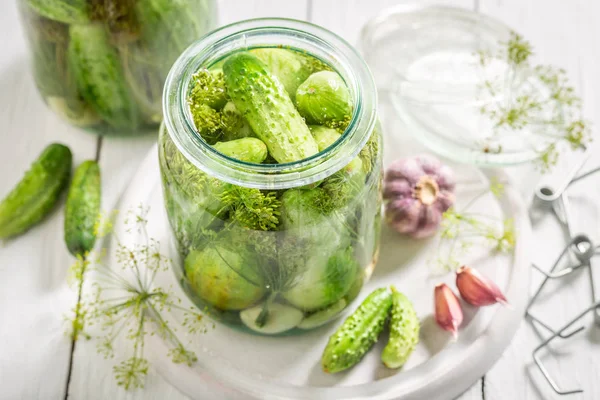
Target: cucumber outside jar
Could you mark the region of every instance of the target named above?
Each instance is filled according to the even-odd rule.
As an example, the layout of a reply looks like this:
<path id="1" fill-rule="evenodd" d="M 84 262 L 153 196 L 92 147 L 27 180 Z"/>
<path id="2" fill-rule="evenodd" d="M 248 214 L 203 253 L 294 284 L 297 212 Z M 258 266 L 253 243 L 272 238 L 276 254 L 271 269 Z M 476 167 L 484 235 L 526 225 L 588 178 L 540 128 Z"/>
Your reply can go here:
<path id="1" fill-rule="evenodd" d="M 167 79 L 164 95 L 164 123 L 159 136 L 159 155 L 165 205 L 179 259 L 174 264 L 176 275 L 190 299 L 203 311 L 215 319 L 251 332 L 269 335 L 295 333 L 321 326 L 339 316 L 358 294 L 362 286 L 370 276 L 377 261 L 381 215 L 381 134 L 377 121 L 377 100 L 374 82 L 366 64 L 350 45 L 329 31 L 305 22 L 281 19 L 259 19 L 240 22 L 217 30 L 189 47 L 176 62 Z"/>
<path id="2" fill-rule="evenodd" d="M 33 77 L 40 93 L 48 107 L 71 124 L 98 134 L 128 136 L 155 131 L 162 119 L 161 103 L 164 81 L 174 61 L 191 44 L 216 26 L 216 0 L 17 0 L 24 29 L 30 48 Z"/>

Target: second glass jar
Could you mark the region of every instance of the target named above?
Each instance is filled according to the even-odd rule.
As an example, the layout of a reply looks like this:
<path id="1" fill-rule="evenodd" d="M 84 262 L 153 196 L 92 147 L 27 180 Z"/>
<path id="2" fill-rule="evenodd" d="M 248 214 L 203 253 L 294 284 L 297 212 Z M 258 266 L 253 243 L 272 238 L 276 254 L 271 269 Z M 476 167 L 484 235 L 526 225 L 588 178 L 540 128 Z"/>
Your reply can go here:
<path id="1" fill-rule="evenodd" d="M 173 62 L 193 42 L 216 26 L 216 0 L 17 0 L 24 28 L 31 50 L 33 75 L 39 91 L 47 105 L 67 122 L 95 133 L 128 136 L 155 130 L 162 119 L 161 101 L 164 82 Z"/>
<path id="2" fill-rule="evenodd" d="M 159 135 L 159 155 L 166 209 L 179 257 L 176 272 L 186 292 L 199 308 L 218 320 L 261 334 L 281 334 L 315 328 L 338 316 L 358 294 L 373 270 L 378 255 L 381 214 L 381 134 L 377 122 L 375 87 L 368 68 L 353 48 L 329 31 L 300 21 L 271 19 L 245 21 L 218 30 L 192 46 L 176 62 L 167 80 L 164 97 L 165 124 Z M 265 62 L 264 70 L 252 71 L 251 67 L 238 69 L 240 75 L 265 73 L 292 97 L 299 85 L 319 71 L 334 71 L 348 88 L 352 106 L 350 120 L 321 126 L 306 124 L 319 145 L 319 153 L 293 162 L 282 162 L 270 145 L 268 154 L 256 137 L 257 123 L 248 128 L 242 123 L 253 116 L 247 109 L 237 129 L 249 130 L 244 143 L 222 131 L 230 97 L 235 97 L 230 78 L 222 101 L 211 101 L 210 117 L 219 117 L 212 137 L 197 126 L 207 123 L 190 110 L 194 93 L 209 88 L 198 82 L 198 71 L 219 78 L 228 59 L 238 54 L 249 54 L 251 66 L 256 55 Z M 243 96 L 265 96 L 266 112 L 276 112 L 274 124 L 289 117 L 278 105 L 271 106 L 268 85 L 241 90 Z M 234 145 L 259 143 L 258 148 L 244 147 L 243 154 L 232 155 L 227 143 Z M 329 117 L 336 110 L 317 107 L 316 112 Z M 289 102 L 285 103 L 301 108 L 299 98 Z M 265 152 L 256 161 L 248 154 Z M 314 69 L 302 75 L 305 65 Z M 295 151 L 302 146 L 292 141 Z M 294 74 L 286 74 L 296 66 Z"/>

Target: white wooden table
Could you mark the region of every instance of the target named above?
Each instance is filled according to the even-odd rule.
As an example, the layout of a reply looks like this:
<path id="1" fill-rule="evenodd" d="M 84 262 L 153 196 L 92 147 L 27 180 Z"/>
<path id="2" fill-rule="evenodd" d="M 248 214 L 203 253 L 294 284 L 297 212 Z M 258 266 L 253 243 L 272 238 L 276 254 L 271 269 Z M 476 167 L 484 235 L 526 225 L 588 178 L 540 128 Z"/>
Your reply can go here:
<path id="1" fill-rule="evenodd" d="M 0 399 L 64 399 L 70 356 L 70 340 L 65 334 L 64 316 L 74 306 L 75 297 L 66 284 L 66 271 L 72 260 L 65 248 L 62 237 L 63 211 L 59 209 L 43 223 L 22 237 L 4 244 L 0 249 Z M 68 126 L 46 109 L 36 91 L 28 69 L 26 49 L 16 11 L 15 0 L 0 0 L 0 161 L 0 196 L 8 191 L 45 145 L 52 141 L 67 143 L 73 151 L 76 163 L 99 156 L 103 174 L 103 204 L 106 209 L 112 207 L 135 169 L 154 141 L 154 137 L 130 139 L 98 138 Z M 443 3 L 474 9 L 501 19 L 523 34 L 534 43 L 538 60 L 566 68 L 583 98 L 588 118 L 597 121 L 600 104 L 600 26 L 596 21 L 600 13 L 600 3 L 595 0 L 444 0 Z M 356 44 L 362 24 L 385 7 L 395 4 L 398 0 L 221 0 L 219 22 L 223 24 L 252 17 L 277 16 L 305 19 L 329 28 Z M 503 356 L 461 399 L 511 400 L 515 399 L 555 399 L 561 396 L 555 395 L 532 363 L 530 353 L 540 338 L 524 321 L 520 330 Z M 150 373 L 145 391 L 127 393 L 117 386 L 112 376 L 111 363 L 96 354 L 94 342 L 79 341 L 74 356 L 68 393 L 70 399 L 185 399 L 183 395 L 154 373 Z M 582 387 L 585 392 L 570 399 L 600 399 L 600 328 L 592 328 L 591 316 L 585 322 L 587 330 L 575 338 L 557 345 L 546 360 L 553 374 L 564 387 Z M 535 313 L 558 327 L 576 312 L 590 304 L 590 291 L 586 271 L 562 283 L 549 285 Z M 571 190 L 576 229 L 599 239 L 600 197 L 600 181 L 596 178 Z M 556 221 L 546 220 L 534 228 L 537 233 L 533 259 L 541 265 L 548 265 L 564 243 Z M 600 157 L 592 157 L 591 165 L 596 166 Z M 534 284 L 540 277 L 532 272 Z"/>

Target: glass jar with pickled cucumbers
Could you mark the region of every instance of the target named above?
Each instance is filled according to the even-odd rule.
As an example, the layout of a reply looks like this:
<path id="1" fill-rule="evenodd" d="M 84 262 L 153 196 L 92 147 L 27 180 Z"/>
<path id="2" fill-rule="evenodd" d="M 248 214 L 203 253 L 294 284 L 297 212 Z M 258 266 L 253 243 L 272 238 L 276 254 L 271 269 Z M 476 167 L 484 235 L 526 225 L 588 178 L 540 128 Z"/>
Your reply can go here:
<path id="1" fill-rule="evenodd" d="M 48 107 L 72 124 L 99 134 L 132 135 L 155 130 L 162 119 L 162 91 L 166 77 L 174 61 L 192 42 L 198 39 L 216 26 L 216 0 L 17 0 L 24 28 L 30 47 L 32 57 L 33 75 L 39 91 Z"/>
<path id="2" fill-rule="evenodd" d="M 377 122 L 377 98 L 373 79 L 364 61 L 348 43 L 332 33 L 315 25 L 293 20 L 259 19 L 237 23 L 217 30 L 188 48 L 173 66 L 166 83 L 164 97 L 164 125 L 161 129 L 158 146 L 165 205 L 179 259 L 174 268 L 183 288 L 194 303 L 215 319 L 251 332 L 270 335 L 300 332 L 320 326 L 334 319 L 353 301 L 372 272 L 377 260 L 380 231 L 382 158 L 381 134 Z"/>

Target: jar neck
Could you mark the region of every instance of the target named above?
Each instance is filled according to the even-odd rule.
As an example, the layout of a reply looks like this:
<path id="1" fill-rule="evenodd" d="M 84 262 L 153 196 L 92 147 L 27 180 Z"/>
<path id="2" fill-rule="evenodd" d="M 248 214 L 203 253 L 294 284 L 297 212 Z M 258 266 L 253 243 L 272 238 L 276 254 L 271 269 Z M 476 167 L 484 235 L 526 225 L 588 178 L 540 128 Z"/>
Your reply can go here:
<path id="1" fill-rule="evenodd" d="M 365 62 L 352 46 L 338 36 L 320 27 L 306 22 L 287 19 L 268 18 L 244 21 L 226 26 L 211 33 L 193 44 L 181 55 L 172 68 L 167 79 L 163 96 L 164 121 L 169 135 L 176 146 L 191 163 L 208 174 L 227 182 L 242 186 L 263 189 L 284 189 L 306 185 L 324 179 L 347 165 L 362 149 L 374 128 L 377 118 L 377 94 L 372 76 Z M 354 107 L 353 116 L 348 127 L 340 139 L 327 149 L 309 158 L 297 162 L 282 164 L 251 164 L 228 157 L 218 152 L 202 139 L 195 128 L 187 100 L 192 75 L 200 68 L 207 67 L 234 52 L 256 47 L 270 47 L 281 46 L 299 50 L 317 58 L 333 67 L 345 81 L 351 94 Z"/>

